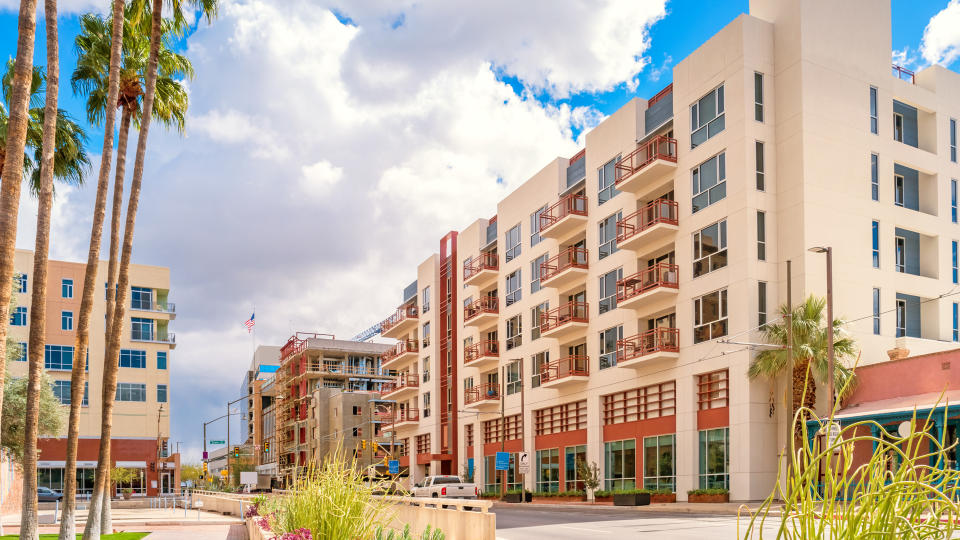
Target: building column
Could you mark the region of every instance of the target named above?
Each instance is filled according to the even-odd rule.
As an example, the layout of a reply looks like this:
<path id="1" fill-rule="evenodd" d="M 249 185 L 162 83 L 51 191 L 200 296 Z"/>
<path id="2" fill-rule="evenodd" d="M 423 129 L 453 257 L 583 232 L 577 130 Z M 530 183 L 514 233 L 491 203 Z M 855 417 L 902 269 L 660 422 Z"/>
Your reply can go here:
<path id="1" fill-rule="evenodd" d="M 698 455 L 697 420 L 697 384 L 696 377 L 688 375 L 684 377 L 678 377 L 675 384 L 676 400 L 676 443 L 675 452 L 676 474 L 676 493 L 678 501 L 687 501 L 687 491 L 698 488 L 698 472 L 699 468 Z"/>

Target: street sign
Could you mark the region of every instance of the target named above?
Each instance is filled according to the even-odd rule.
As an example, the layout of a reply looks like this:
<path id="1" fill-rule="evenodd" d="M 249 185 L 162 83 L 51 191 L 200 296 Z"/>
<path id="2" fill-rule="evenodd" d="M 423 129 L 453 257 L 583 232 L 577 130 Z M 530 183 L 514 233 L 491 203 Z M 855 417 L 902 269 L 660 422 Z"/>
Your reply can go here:
<path id="1" fill-rule="evenodd" d="M 495 460 L 495 470 L 500 471 L 505 471 L 509 470 L 510 454 L 507 452 L 497 452 Z"/>
<path id="2" fill-rule="evenodd" d="M 209 444 L 214 445 L 221 445 L 225 444 L 225 441 L 223 440 L 211 440 L 210 439 Z"/>
<path id="3" fill-rule="evenodd" d="M 525 452 L 521 452 L 518 454 L 519 458 L 519 473 L 524 475 L 529 474 L 530 466 L 530 458 L 529 453 Z"/>
<path id="4" fill-rule="evenodd" d="M 388 463 L 388 468 L 389 474 L 399 474 L 399 461 L 397 460 L 390 460 Z"/>
<path id="5" fill-rule="evenodd" d="M 208 458 L 208 452 L 204 451 L 203 451 L 202 455 L 202 459 L 205 460 L 209 459 Z"/>

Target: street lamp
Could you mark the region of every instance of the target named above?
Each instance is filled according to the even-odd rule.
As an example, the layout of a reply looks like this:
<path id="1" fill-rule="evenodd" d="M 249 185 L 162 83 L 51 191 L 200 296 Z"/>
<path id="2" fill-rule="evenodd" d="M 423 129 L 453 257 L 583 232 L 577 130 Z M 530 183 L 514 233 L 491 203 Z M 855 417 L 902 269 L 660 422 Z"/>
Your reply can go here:
<path id="1" fill-rule="evenodd" d="M 834 410 L 835 392 L 835 381 L 834 334 L 833 303 L 832 276 L 832 247 L 822 247 L 818 246 L 809 248 L 810 253 L 826 253 L 827 311 L 828 365 L 828 414 L 832 414 Z"/>

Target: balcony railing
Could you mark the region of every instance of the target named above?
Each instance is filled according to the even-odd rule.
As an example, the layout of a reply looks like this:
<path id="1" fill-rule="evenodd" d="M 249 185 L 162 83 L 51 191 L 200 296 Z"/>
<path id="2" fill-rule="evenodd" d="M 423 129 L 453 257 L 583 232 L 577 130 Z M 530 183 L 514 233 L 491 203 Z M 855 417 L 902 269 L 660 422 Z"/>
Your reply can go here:
<path id="1" fill-rule="evenodd" d="M 418 310 L 416 306 L 405 306 L 398 309 L 395 314 L 381 322 L 381 332 L 384 333 L 407 319 L 418 319 Z"/>
<path id="2" fill-rule="evenodd" d="M 571 268 L 575 268 L 588 269 L 588 250 L 585 248 L 571 246 L 540 265 L 540 277 L 541 281 L 546 281 L 564 271 Z"/>
<path id="3" fill-rule="evenodd" d="M 364 376 L 374 376 L 383 375 L 372 368 L 364 366 L 351 366 L 336 362 L 322 362 L 316 361 L 308 363 L 307 368 L 307 372 Z"/>
<path id="4" fill-rule="evenodd" d="M 419 380 L 417 374 L 406 374 L 398 377 L 395 381 L 384 386 L 383 390 L 383 394 L 388 394 L 402 389 L 411 388 L 419 388 Z"/>
<path id="5" fill-rule="evenodd" d="M 540 215 L 540 231 L 543 232 L 555 224 L 568 216 L 572 215 L 587 216 L 587 197 L 582 195 L 570 194 L 561 199 L 550 207 Z"/>
<path id="6" fill-rule="evenodd" d="M 175 303 L 169 302 L 152 302 L 141 300 L 131 302 L 131 310 L 148 311 L 173 314 L 176 313 Z"/>
<path id="7" fill-rule="evenodd" d="M 164 331 L 151 332 L 135 331 L 131 333 L 131 341 L 138 341 L 160 343 L 175 344 L 175 333 Z"/>
<path id="8" fill-rule="evenodd" d="M 896 64 L 892 64 L 892 75 L 897 78 L 912 83 L 910 84 L 915 84 L 915 74 L 914 72 Z"/>
<path id="9" fill-rule="evenodd" d="M 419 421 L 420 418 L 419 409 L 415 408 L 407 408 L 398 410 L 395 415 L 392 415 L 390 423 L 415 422 Z"/>
<path id="10" fill-rule="evenodd" d="M 464 350 L 464 364 L 466 365 L 480 358 L 487 357 L 499 357 L 499 342 L 494 340 L 484 340 L 466 347 Z"/>
<path id="11" fill-rule="evenodd" d="M 568 323 L 575 322 L 580 322 L 584 323 L 588 322 L 588 304 L 584 302 L 571 301 L 547 312 L 541 313 L 541 333 L 544 333 Z"/>
<path id="12" fill-rule="evenodd" d="M 617 240 L 618 244 L 658 224 L 678 225 L 678 202 L 665 199 L 658 199 L 649 203 L 643 208 L 623 218 L 617 222 Z"/>
<path id="13" fill-rule="evenodd" d="M 589 357 L 582 355 L 573 355 L 542 365 L 540 370 L 541 384 L 573 376 L 589 376 Z"/>
<path id="14" fill-rule="evenodd" d="M 407 353 L 414 353 L 418 351 L 418 340 L 414 339 L 406 339 L 408 340 L 403 340 L 396 344 L 395 348 L 382 354 L 382 364 L 386 364 L 400 356 Z"/>
<path id="15" fill-rule="evenodd" d="M 617 301 L 622 302 L 629 299 L 659 287 L 678 288 L 678 266 L 662 262 L 644 269 L 617 282 Z"/>
<path id="16" fill-rule="evenodd" d="M 489 400 L 494 400 L 499 399 L 500 396 L 499 383 L 487 383 L 485 384 L 466 389 L 464 395 L 464 404 L 471 404 Z"/>
<path id="17" fill-rule="evenodd" d="M 463 270 L 463 280 L 465 281 L 485 270 L 497 271 L 498 267 L 498 254 L 491 252 L 481 252 L 478 256 L 474 257 L 467 261 L 464 261 Z"/>
<path id="18" fill-rule="evenodd" d="M 617 349 L 618 362 L 624 362 L 658 352 L 679 352 L 679 331 L 675 328 L 658 328 L 617 341 Z"/>
<path id="19" fill-rule="evenodd" d="M 464 323 L 483 313 L 497 314 L 499 306 L 498 297 L 489 296 L 485 296 L 469 304 L 464 307 Z"/>
<path id="20" fill-rule="evenodd" d="M 677 162 L 677 140 L 660 135 L 649 141 L 640 145 L 632 152 L 620 160 L 615 166 L 615 175 L 617 184 L 635 174 L 654 161 L 661 160 Z"/>

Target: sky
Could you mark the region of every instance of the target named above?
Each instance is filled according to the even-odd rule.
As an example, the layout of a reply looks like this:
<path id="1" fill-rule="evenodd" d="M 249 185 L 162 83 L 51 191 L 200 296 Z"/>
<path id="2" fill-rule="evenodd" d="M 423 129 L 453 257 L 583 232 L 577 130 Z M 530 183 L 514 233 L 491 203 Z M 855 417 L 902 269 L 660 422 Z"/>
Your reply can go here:
<path id="1" fill-rule="evenodd" d="M 185 137 L 155 127 L 151 132 L 134 247 L 134 262 L 171 268 L 171 300 L 177 303 L 177 346 L 171 357 L 171 441 L 180 442 L 185 461 L 200 461 L 202 421 L 224 415 L 227 402 L 238 398 L 255 344 L 281 344 L 295 331 L 327 332 L 346 339 L 388 316 L 401 301 L 402 288 L 414 280 L 416 266 L 439 248 L 441 235 L 496 213 L 496 202 L 556 156 L 570 157 L 582 146 L 583 134 L 634 96 L 651 97 L 671 82 L 672 67 L 748 7 L 748 1 L 644 0 L 548 1 L 223 0 L 220 16 L 211 26 L 200 20 L 181 48 L 193 61 L 197 76 L 189 82 L 190 106 Z M 936 63 L 960 69 L 960 0 L 893 0 L 892 59 L 914 70 Z M 103 130 L 88 126 L 94 165 L 87 188 L 58 188 L 52 228 L 51 257 L 85 262 Z M 61 107 L 85 123 L 84 96 L 74 96 L 67 83 L 77 60 L 73 45 L 80 13 L 105 10 L 109 0 L 60 0 Z M 0 0 L 0 58 L 15 56 L 18 0 Z M 37 201 L 25 195 L 21 205 L 17 246 L 33 249 Z M 223 420 L 210 426 L 207 439 L 222 439 L 227 428 Z M 44 26 L 40 21 L 35 59 L 44 63 Z M 242 323 L 256 311 L 256 334 L 248 334 Z"/>

